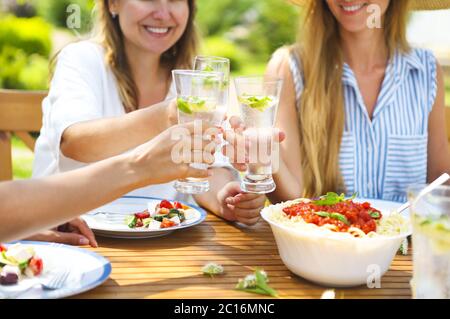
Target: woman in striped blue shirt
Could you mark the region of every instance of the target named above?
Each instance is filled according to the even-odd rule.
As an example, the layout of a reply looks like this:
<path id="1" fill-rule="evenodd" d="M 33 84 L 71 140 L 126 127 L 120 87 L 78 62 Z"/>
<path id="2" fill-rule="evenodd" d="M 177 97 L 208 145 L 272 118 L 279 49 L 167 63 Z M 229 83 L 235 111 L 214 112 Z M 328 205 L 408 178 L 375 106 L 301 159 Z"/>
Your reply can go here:
<path id="1" fill-rule="evenodd" d="M 445 127 L 443 73 L 431 51 L 411 48 L 406 39 L 406 23 L 410 6 L 423 9 L 430 1 L 386 0 L 331 0 L 321 1 L 291 0 L 304 6 L 305 22 L 300 28 L 302 37 L 297 46 L 279 49 L 274 55 L 268 66 L 267 76 L 284 78 L 284 83 L 278 114 L 278 125 L 286 134 L 286 139 L 281 146 L 280 168 L 274 176 L 278 189 L 269 196 L 273 203 L 303 196 L 315 196 L 331 191 L 344 191 L 348 194 L 357 192 L 360 197 L 400 201 L 406 201 L 406 189 L 408 185 L 426 183 L 445 172 L 450 172 L 450 155 L 447 142 Z M 448 1 L 443 0 L 441 4 L 448 6 Z M 380 18 L 378 27 L 377 14 Z"/>

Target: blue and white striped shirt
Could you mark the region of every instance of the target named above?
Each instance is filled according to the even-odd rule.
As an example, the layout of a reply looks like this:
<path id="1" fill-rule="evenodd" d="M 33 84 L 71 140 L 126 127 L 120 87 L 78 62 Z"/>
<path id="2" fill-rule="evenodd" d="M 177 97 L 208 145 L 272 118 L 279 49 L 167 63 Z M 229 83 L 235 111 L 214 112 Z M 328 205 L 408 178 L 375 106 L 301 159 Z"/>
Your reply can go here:
<path id="1" fill-rule="evenodd" d="M 395 201 L 406 201 L 406 190 L 408 185 L 426 183 L 427 167 L 428 117 L 435 101 L 437 89 L 436 66 L 436 59 L 430 51 L 422 49 L 413 49 L 407 54 L 396 53 L 388 65 L 372 118 L 370 119 L 355 76 L 348 64 L 344 64 L 342 77 L 345 103 L 345 123 L 340 152 L 340 167 L 348 195 L 357 192 L 359 197 L 381 199 Z M 294 80 L 298 107 L 303 85 L 300 60 L 293 52 L 290 56 L 290 67 Z"/>

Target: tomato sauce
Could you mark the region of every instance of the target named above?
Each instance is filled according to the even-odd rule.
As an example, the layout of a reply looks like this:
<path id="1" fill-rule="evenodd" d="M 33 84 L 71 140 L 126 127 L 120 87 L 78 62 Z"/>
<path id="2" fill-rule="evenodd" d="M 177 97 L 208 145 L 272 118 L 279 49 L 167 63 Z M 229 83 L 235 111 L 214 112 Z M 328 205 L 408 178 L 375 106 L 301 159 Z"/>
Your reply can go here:
<path id="1" fill-rule="evenodd" d="M 380 211 L 372 207 L 370 203 L 366 202 L 362 203 L 355 203 L 351 200 L 341 202 L 331 205 L 317 205 L 312 202 L 306 203 L 304 202 L 295 204 L 289 207 L 284 208 L 283 211 L 288 217 L 301 216 L 304 221 L 308 223 L 312 223 L 318 226 L 322 226 L 326 224 L 332 224 L 337 226 L 337 231 L 342 232 L 346 232 L 351 227 L 355 227 L 360 229 L 366 234 L 373 231 L 376 232 L 376 220 L 382 219 L 382 215 Z"/>

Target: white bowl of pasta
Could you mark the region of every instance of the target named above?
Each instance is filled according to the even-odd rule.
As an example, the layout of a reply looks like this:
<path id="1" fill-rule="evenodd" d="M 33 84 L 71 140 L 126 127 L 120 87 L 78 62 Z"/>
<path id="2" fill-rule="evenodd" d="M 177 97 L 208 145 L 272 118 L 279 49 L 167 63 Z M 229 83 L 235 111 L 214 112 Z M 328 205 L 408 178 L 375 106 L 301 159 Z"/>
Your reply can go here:
<path id="1" fill-rule="evenodd" d="M 325 286 L 340 287 L 356 286 L 369 283 L 380 278 L 388 269 L 396 253 L 411 231 L 409 220 L 398 214 L 375 209 L 367 202 L 360 203 L 356 200 L 348 199 L 333 193 L 333 199 L 340 198 L 340 202 L 330 205 L 315 205 L 327 197 L 314 201 L 306 199 L 299 199 L 269 206 L 263 209 L 261 215 L 271 226 L 278 248 L 281 259 L 290 271 L 306 279 Z M 349 206 L 347 212 L 345 206 Z"/>

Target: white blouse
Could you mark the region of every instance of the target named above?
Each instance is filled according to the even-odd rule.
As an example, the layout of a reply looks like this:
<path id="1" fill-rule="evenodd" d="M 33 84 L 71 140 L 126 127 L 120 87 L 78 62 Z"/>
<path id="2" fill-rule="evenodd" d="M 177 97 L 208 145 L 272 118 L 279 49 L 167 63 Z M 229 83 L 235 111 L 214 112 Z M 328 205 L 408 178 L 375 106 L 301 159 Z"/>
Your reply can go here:
<path id="1" fill-rule="evenodd" d="M 35 147 L 35 158 L 33 166 L 33 177 L 46 176 L 79 168 L 89 164 L 65 157 L 60 150 L 60 143 L 63 132 L 69 126 L 79 122 L 111 117 L 116 117 L 124 115 L 125 111 L 118 92 L 114 75 L 104 62 L 104 51 L 101 45 L 90 41 L 81 41 L 67 46 L 60 52 L 48 95 L 44 100 L 42 105 L 43 111 L 43 125 Z M 135 190 L 127 195 L 138 196 L 158 197 L 195 203 L 192 196 L 179 193 L 173 188 L 173 182 L 164 184 L 154 185 Z M 228 160 L 218 152 L 214 166 L 230 167 Z M 176 93 L 172 84 L 165 100 L 175 98 Z"/>

